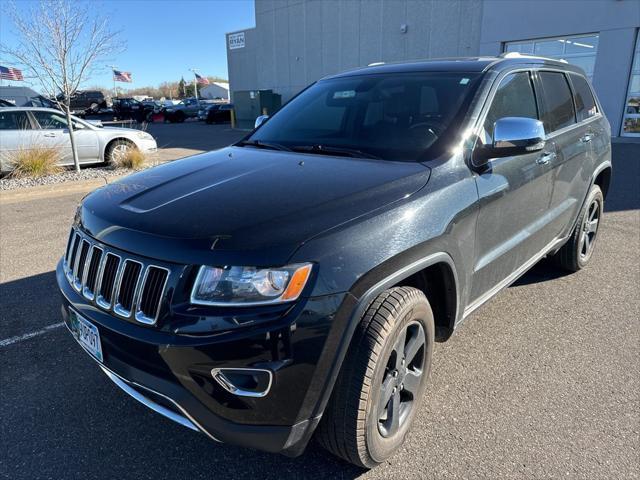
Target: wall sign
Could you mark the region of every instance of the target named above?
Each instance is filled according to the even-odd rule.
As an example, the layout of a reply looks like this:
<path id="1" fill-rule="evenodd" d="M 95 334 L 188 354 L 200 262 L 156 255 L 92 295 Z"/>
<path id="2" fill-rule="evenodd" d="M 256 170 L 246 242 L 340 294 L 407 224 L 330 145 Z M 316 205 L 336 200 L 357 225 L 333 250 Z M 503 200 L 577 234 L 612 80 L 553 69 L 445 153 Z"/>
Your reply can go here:
<path id="1" fill-rule="evenodd" d="M 228 38 L 229 48 L 229 49 L 233 49 L 244 48 L 245 46 L 245 32 L 241 32 L 237 33 L 229 34 Z"/>

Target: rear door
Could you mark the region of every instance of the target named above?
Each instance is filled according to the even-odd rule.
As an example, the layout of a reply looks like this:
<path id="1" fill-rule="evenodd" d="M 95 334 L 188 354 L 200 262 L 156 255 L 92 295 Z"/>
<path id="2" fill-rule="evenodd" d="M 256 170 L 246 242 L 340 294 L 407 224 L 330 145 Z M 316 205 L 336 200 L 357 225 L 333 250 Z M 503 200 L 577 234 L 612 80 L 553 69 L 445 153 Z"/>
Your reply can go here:
<path id="1" fill-rule="evenodd" d="M 592 142 L 594 135 L 591 122 L 582 120 L 583 115 L 589 116 L 584 110 L 585 99 L 581 98 L 579 102 L 575 102 L 568 76 L 565 72 L 541 70 L 536 73 L 542 99 L 541 104 L 542 117 L 548 142 L 553 142 L 556 146 L 556 156 L 551 163 L 552 171 L 552 189 L 550 198 L 548 215 L 551 222 L 551 231 L 553 238 L 564 236 L 573 224 L 586 193 L 585 188 L 589 181 L 590 174 L 593 170 Z M 581 119 L 576 118 L 576 105 L 581 109 Z"/>
<path id="2" fill-rule="evenodd" d="M 34 146 L 34 137 L 37 135 L 33 127 L 33 123 L 25 111 L 0 109 L 0 171 L 5 172 L 11 171 L 12 165 L 15 161 L 18 153 L 22 150 L 28 150 Z"/>
<path id="3" fill-rule="evenodd" d="M 475 302 L 524 264 L 544 247 L 547 236 L 545 215 L 551 192 L 551 184 L 549 160 L 554 155 L 551 143 L 544 151 L 509 157 L 492 159 L 485 170 L 476 177 L 476 182 L 480 201 L 476 231 L 474 274 L 472 284 L 471 300 Z M 487 111 L 480 137 L 482 144 L 492 143 L 494 123 L 501 118 L 514 117 L 539 118 L 539 109 L 536 99 L 532 75 L 530 71 L 517 71 L 506 75 L 500 82 Z"/>

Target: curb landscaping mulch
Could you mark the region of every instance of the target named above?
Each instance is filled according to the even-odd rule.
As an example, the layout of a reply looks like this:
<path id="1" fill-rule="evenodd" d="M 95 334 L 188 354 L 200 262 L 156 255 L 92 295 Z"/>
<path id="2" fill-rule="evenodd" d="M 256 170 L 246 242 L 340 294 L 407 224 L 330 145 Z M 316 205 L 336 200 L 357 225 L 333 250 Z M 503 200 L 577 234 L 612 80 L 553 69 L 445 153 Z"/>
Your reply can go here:
<path id="1" fill-rule="evenodd" d="M 135 172 L 136 170 L 121 168 L 115 168 L 98 167 L 96 168 L 87 168 L 83 169 L 78 173 L 72 170 L 68 170 L 55 174 L 37 178 L 26 177 L 22 178 L 15 178 L 7 177 L 0 179 L 0 191 L 6 191 L 41 186 L 54 185 L 72 182 L 110 177 L 120 177 Z"/>

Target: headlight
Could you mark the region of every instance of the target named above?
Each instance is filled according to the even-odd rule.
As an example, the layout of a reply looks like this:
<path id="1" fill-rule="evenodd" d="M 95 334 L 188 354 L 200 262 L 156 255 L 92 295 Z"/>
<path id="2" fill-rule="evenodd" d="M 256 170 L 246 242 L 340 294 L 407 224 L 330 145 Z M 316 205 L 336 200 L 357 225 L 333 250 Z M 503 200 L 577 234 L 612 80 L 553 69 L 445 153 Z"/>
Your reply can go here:
<path id="1" fill-rule="evenodd" d="M 200 267 L 191 295 L 191 304 L 226 306 L 230 305 L 243 306 L 280 303 L 296 300 L 300 295 L 311 273 L 312 265 L 307 263 L 287 266 L 279 268 L 233 267 L 218 267 L 204 266 Z"/>
<path id="2" fill-rule="evenodd" d="M 150 134 L 141 131 L 136 133 L 136 136 L 141 139 L 153 140 L 153 138 Z"/>

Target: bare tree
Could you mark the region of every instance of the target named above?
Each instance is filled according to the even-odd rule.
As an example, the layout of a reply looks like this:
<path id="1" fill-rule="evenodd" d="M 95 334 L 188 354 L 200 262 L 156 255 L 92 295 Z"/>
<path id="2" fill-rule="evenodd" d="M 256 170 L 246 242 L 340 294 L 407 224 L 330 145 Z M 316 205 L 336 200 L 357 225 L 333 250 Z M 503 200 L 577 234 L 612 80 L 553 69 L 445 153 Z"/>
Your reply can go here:
<path id="1" fill-rule="evenodd" d="M 71 116 L 70 102 L 72 96 L 83 82 L 87 80 L 99 62 L 119 52 L 124 48 L 124 44 L 118 40 L 118 32 L 109 31 L 106 18 L 100 18 L 91 12 L 86 3 L 69 0 L 42 0 L 32 6 L 18 9 L 14 2 L 6 6 L 7 13 L 12 20 L 16 31 L 17 43 L 13 45 L 0 44 L 0 53 L 22 66 L 26 74 L 38 82 L 45 93 L 57 103 L 66 116 L 76 172 L 80 169 Z"/>

